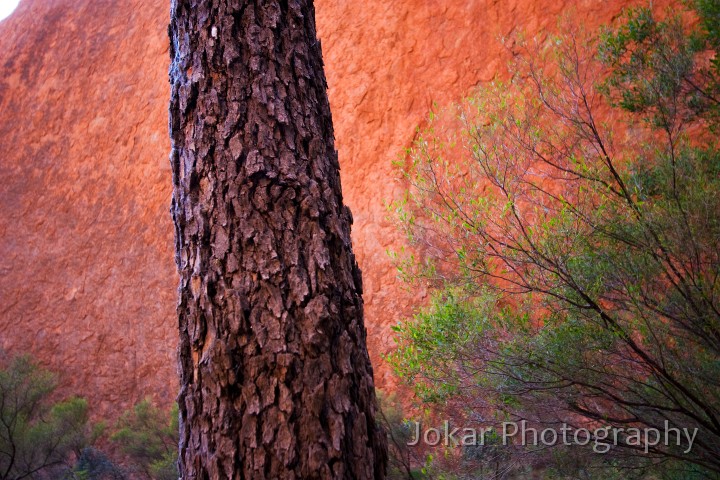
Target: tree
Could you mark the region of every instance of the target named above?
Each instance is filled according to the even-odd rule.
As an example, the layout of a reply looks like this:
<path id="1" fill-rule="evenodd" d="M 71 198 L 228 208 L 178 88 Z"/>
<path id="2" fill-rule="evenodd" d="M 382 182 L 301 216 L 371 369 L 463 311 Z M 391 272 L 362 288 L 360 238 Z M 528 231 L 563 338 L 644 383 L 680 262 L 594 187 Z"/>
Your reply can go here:
<path id="1" fill-rule="evenodd" d="M 130 459 L 136 468 L 147 478 L 155 480 L 175 480 L 180 476 L 177 467 L 177 449 L 179 441 L 178 410 L 175 403 L 169 414 L 153 405 L 149 399 L 144 399 L 122 415 L 118 422 L 117 429 L 111 438 Z"/>
<path id="2" fill-rule="evenodd" d="M 10 359 L 0 372 L 0 480 L 14 480 L 40 478 L 60 478 L 71 473 L 74 460 L 80 458 L 84 449 L 91 443 L 98 432 L 91 432 L 88 426 L 88 407 L 85 399 L 73 398 L 55 403 L 49 402 L 49 397 L 56 387 L 56 380 L 52 374 L 40 368 L 25 355 Z"/>
<path id="3" fill-rule="evenodd" d="M 395 366 L 428 398 L 458 398 L 485 414 L 493 411 L 542 425 L 633 427 L 697 429 L 697 440 L 691 449 L 687 441 L 646 447 L 621 433 L 617 455 L 662 464 L 666 474 L 671 463 L 685 470 L 679 478 L 715 478 L 720 470 L 720 337 L 720 148 L 717 137 L 717 8 L 714 2 L 698 2 L 699 25 L 692 27 L 673 17 L 659 22 L 649 9 L 632 10 L 619 27 L 606 31 L 598 45 L 573 33 L 550 42 L 550 55 L 522 55 L 512 84 L 489 86 L 459 108 L 456 123 L 444 131 L 438 119 L 416 143 L 403 170 L 410 187 L 404 204 L 397 204 L 402 224 L 418 247 L 420 261 L 408 270 L 410 277 L 431 281 L 441 291 L 435 303 L 412 322 L 398 327 L 400 349 L 394 357 Z M 454 142 L 467 148 L 466 155 L 451 152 Z"/>
<path id="4" fill-rule="evenodd" d="M 125 470 L 115 463 L 102 451 L 92 447 L 85 447 L 81 452 L 72 472 L 66 476 L 67 480 L 127 480 L 129 477 Z"/>
<path id="5" fill-rule="evenodd" d="M 201 2 L 174 0 L 171 8 L 170 127 L 174 194 L 171 208 L 176 230 L 176 261 L 180 274 L 179 300 L 180 428 L 180 467 L 183 478 L 383 478 L 386 462 L 386 441 L 375 420 L 376 402 L 364 328 L 361 277 L 350 245 L 351 214 L 342 201 L 337 155 L 312 1 L 232 0 Z"/>

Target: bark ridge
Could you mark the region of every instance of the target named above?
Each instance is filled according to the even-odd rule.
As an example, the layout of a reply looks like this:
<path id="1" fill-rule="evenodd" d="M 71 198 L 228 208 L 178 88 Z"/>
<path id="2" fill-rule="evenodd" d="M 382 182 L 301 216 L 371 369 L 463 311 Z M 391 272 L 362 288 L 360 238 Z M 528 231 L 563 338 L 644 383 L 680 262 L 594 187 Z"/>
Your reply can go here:
<path id="1" fill-rule="evenodd" d="M 384 478 L 386 459 L 385 436 L 375 423 L 376 399 L 364 328 L 361 277 L 352 251 L 350 239 L 351 211 L 342 202 L 338 163 L 319 42 L 317 38 L 312 0 L 203 1 L 173 0 L 171 14 L 170 123 L 173 194 L 171 208 L 176 230 L 176 261 L 180 274 L 178 309 L 181 431 L 180 466 L 184 478 L 215 478 L 359 479 Z"/>

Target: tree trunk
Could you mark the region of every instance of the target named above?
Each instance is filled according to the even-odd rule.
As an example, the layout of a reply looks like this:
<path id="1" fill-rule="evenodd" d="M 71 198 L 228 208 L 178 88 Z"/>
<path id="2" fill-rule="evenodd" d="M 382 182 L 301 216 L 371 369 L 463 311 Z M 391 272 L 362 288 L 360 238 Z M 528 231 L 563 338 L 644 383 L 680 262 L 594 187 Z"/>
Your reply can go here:
<path id="1" fill-rule="evenodd" d="M 375 423 L 376 403 L 371 365 L 367 354 L 360 275 L 350 244 L 351 214 L 342 202 L 337 156 L 312 0 L 223 0 L 205 1 L 173 0 L 171 16 L 170 122 L 174 192 L 171 208 L 176 228 L 176 261 L 180 272 L 179 303 L 179 358 L 181 389 L 178 397 L 181 423 L 180 466 L 183 478 L 384 479 L 387 453 L 384 434 Z"/>

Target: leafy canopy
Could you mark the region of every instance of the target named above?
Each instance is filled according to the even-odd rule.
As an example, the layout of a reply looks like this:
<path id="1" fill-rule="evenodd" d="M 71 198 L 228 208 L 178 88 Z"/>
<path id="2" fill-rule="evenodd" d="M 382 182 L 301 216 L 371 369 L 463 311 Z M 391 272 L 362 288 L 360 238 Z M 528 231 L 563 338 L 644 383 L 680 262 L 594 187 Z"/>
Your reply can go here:
<path id="1" fill-rule="evenodd" d="M 409 187 L 403 200 L 393 204 L 399 223 L 416 249 L 413 259 L 399 263 L 407 279 L 429 283 L 439 291 L 434 302 L 412 320 L 396 327 L 398 350 L 390 359 L 399 374 L 410 381 L 423 400 L 459 404 L 487 419 L 526 418 L 539 425 L 565 422 L 578 428 L 586 425 L 697 428 L 700 441 L 686 454 L 687 444 L 654 446 L 647 455 L 622 437 L 616 454 L 628 467 L 668 461 L 703 472 L 720 472 L 720 208 L 720 152 L 716 132 L 718 81 L 718 2 L 699 1 L 695 6 L 700 23 L 686 22 L 679 16 L 660 21 L 649 8 L 629 10 L 620 26 L 606 29 L 596 42 L 573 31 L 519 57 L 511 84 L 489 84 L 451 111 L 435 113 L 399 168 Z"/>

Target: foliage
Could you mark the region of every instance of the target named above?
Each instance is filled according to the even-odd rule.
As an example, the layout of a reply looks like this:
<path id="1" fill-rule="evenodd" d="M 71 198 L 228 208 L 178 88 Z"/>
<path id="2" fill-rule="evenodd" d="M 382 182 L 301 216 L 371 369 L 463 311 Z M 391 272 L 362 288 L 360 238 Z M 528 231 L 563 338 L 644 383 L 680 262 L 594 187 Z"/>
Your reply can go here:
<path id="1" fill-rule="evenodd" d="M 675 469 L 694 469 L 698 475 L 720 472 L 720 151 L 715 132 L 718 74 L 714 53 L 718 45 L 717 2 L 698 1 L 696 5 L 700 23 L 694 28 L 677 16 L 659 22 L 649 9 L 630 10 L 620 27 L 605 30 L 597 44 L 574 32 L 553 40 L 545 49 L 520 56 L 511 85 L 489 84 L 453 112 L 432 113 L 428 129 L 420 134 L 400 171 L 409 185 L 405 198 L 393 205 L 403 228 L 415 246 L 416 259 L 401 264 L 405 278 L 429 283 L 439 291 L 431 305 L 396 330 L 399 349 L 390 358 L 398 373 L 409 381 L 423 400 L 459 405 L 488 419 L 525 418 L 539 425 L 590 425 L 698 428 L 698 441 L 688 453 L 688 445 L 653 446 L 646 454 L 621 437 L 619 448 L 596 462 L 607 479 L 611 469 L 648 467 L 667 476 Z"/>
<path id="2" fill-rule="evenodd" d="M 672 134 L 676 134 L 699 115 L 703 115 L 709 120 L 716 122 L 720 101 L 718 79 L 718 59 L 714 54 L 720 44 L 719 28 L 720 8 L 716 0 L 698 0 L 695 4 L 701 27 L 688 32 L 679 16 L 671 16 L 667 21 L 658 21 L 648 8 L 630 9 L 625 23 L 615 30 L 607 29 L 603 32 L 599 49 L 600 59 L 613 70 L 602 89 L 617 105 L 632 112 L 641 113 L 657 127 Z"/>
<path id="3" fill-rule="evenodd" d="M 127 476 L 126 472 L 112 461 L 104 452 L 92 447 L 88 447 L 83 449 L 77 461 L 72 474 L 67 477 L 73 480 L 125 480 Z"/>
<path id="4" fill-rule="evenodd" d="M 395 366 L 398 375 L 414 387 L 422 400 L 428 402 L 441 400 L 457 393 L 459 386 L 458 370 L 461 366 L 457 359 L 476 357 L 475 346 L 486 333 L 488 329 L 493 328 L 492 317 L 495 304 L 493 294 L 487 291 L 471 297 L 459 289 L 448 288 L 435 296 L 429 308 L 418 313 L 412 322 L 408 322 L 394 326 L 399 349 L 388 357 Z"/>
<path id="5" fill-rule="evenodd" d="M 76 397 L 55 403 L 49 399 L 57 384 L 53 375 L 39 367 L 26 356 L 19 356 L 8 361 L 6 367 L 0 370 L 0 479 L 43 478 L 57 478 L 70 473 L 74 459 L 79 457 L 84 448 L 93 442 L 99 433 L 98 429 L 92 431 L 88 425 L 88 406 L 86 400 Z"/>
<path id="6" fill-rule="evenodd" d="M 177 406 L 171 410 L 170 415 L 156 407 L 148 400 L 141 401 L 131 410 L 123 414 L 111 439 L 136 467 L 135 476 L 122 468 L 104 452 L 93 446 L 105 430 L 103 423 L 90 425 L 88 403 L 84 399 L 76 397 L 53 403 L 51 399 L 57 383 L 55 375 L 41 368 L 27 356 L 20 356 L 6 361 L 7 366 L 0 371 L 0 480 L 38 479 L 107 480 L 120 480 L 139 475 L 155 480 L 176 480 L 179 476 L 176 463 L 179 432 Z"/>
<path id="7" fill-rule="evenodd" d="M 394 394 L 388 394 L 377 389 L 376 394 L 379 407 L 377 418 L 383 429 L 388 433 L 388 451 L 389 459 L 387 476 L 388 480 L 398 479 L 424 479 L 424 474 L 416 466 L 423 463 L 422 458 L 412 449 L 407 445 L 411 440 L 412 433 L 410 424 L 403 414 L 403 407 Z"/>
<path id="8" fill-rule="evenodd" d="M 179 476 L 177 465 L 177 460 L 179 437 L 179 424 L 177 403 L 171 410 L 169 417 L 167 413 L 152 404 L 151 400 L 145 399 L 137 404 L 134 408 L 124 413 L 118 423 L 117 430 L 111 438 L 131 460 L 142 473 L 155 480 L 176 480 Z"/>

